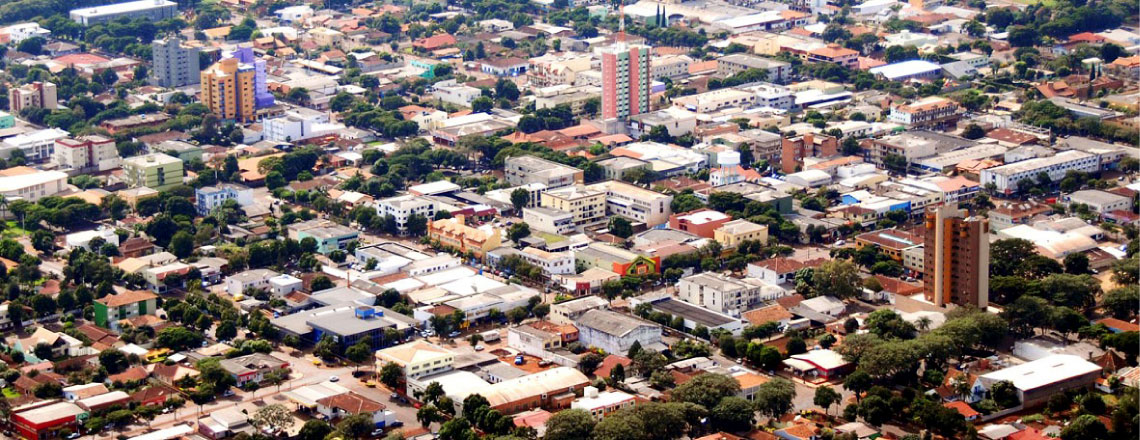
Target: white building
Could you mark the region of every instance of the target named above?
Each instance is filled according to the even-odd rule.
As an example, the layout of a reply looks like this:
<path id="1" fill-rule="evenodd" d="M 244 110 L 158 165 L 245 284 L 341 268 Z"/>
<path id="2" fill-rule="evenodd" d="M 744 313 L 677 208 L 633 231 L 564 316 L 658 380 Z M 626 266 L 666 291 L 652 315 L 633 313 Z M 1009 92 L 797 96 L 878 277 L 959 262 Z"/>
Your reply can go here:
<path id="1" fill-rule="evenodd" d="M 523 219 L 529 226 L 532 230 L 553 234 L 564 235 L 573 233 L 575 229 L 573 214 L 568 212 L 555 209 L 539 207 L 523 208 Z"/>
<path id="2" fill-rule="evenodd" d="M 993 183 L 997 190 L 1008 194 L 1018 192 L 1018 182 L 1027 179 L 1036 179 L 1038 174 L 1044 172 L 1055 182 L 1061 180 L 1068 171 L 1074 171 L 1092 173 L 1099 171 L 1100 165 L 1097 156 L 1079 151 L 1071 150 L 1058 153 L 1054 156 L 1032 159 L 983 170 L 979 173 L 982 186 Z"/>
<path id="3" fill-rule="evenodd" d="M 570 274 L 575 272 L 575 260 L 572 252 L 549 252 L 539 249 L 531 247 L 527 247 L 520 252 L 520 257 L 530 263 L 542 269 L 544 274 L 548 277 L 558 274 Z"/>
<path id="4" fill-rule="evenodd" d="M 435 98 L 445 102 L 460 106 L 469 107 L 472 101 L 482 95 L 482 91 L 477 88 L 461 84 L 457 84 L 454 80 L 447 80 L 433 85 L 431 93 Z"/>
<path id="5" fill-rule="evenodd" d="M 591 310 L 584 313 L 575 320 L 574 325 L 580 330 L 579 341 L 586 346 L 599 348 L 609 353 L 627 353 L 634 342 L 638 342 L 643 347 L 661 344 L 662 331 L 660 326 L 655 323 L 641 320 L 634 317 L 607 310 Z"/>
<path id="6" fill-rule="evenodd" d="M 196 208 L 200 215 L 207 215 L 224 204 L 227 200 L 235 200 L 239 206 L 248 206 L 254 204 L 253 195 L 253 190 L 244 186 L 233 184 L 221 184 L 216 186 L 208 186 L 199 188 L 195 190 Z"/>
<path id="7" fill-rule="evenodd" d="M 78 171 L 86 171 L 93 170 L 104 171 L 120 166 L 121 162 L 114 140 L 98 135 L 87 135 L 76 139 L 66 138 L 57 140 L 54 149 L 52 161 L 57 164 L 60 168 Z"/>
<path id="8" fill-rule="evenodd" d="M 100 238 L 106 243 L 110 243 L 116 246 L 119 246 L 119 237 L 112 228 L 102 228 L 94 230 L 79 232 L 68 234 L 65 238 L 65 244 L 68 249 L 83 248 L 89 251 L 99 252 L 99 249 L 91 249 L 89 245 L 93 239 Z"/>
<path id="9" fill-rule="evenodd" d="M 274 271 L 267 269 L 253 269 L 231 275 L 225 279 L 227 293 L 235 297 L 243 294 L 248 288 L 269 290 L 269 280 L 281 275 Z"/>
<path id="10" fill-rule="evenodd" d="M 14 149 L 21 149 L 29 162 L 44 162 L 53 158 L 56 141 L 71 136 L 67 131 L 56 128 L 48 128 L 14 136 L 6 139 L 0 145 L 0 154 L 9 157 Z"/>
<path id="11" fill-rule="evenodd" d="M 377 215 L 382 217 L 388 215 L 392 215 L 395 219 L 398 226 L 401 231 L 406 230 L 408 219 L 411 215 L 416 214 L 424 217 L 429 220 L 433 219 L 437 208 L 436 201 L 427 198 L 410 195 L 404 195 L 380 200 L 376 202 Z"/>
<path id="12" fill-rule="evenodd" d="M 620 391 L 611 391 L 599 392 L 598 389 L 592 386 L 587 386 L 584 390 L 583 396 L 574 400 L 571 404 L 571 409 L 579 409 L 587 412 L 593 417 L 599 421 L 609 414 L 622 409 L 633 407 L 637 401 L 636 397 L 630 394 Z"/>
<path id="13" fill-rule="evenodd" d="M 619 181 L 606 181 L 586 187 L 589 189 L 604 192 L 606 196 L 606 210 L 608 215 L 618 215 L 639 222 L 643 222 L 649 227 L 653 227 L 667 223 L 672 213 L 671 206 L 672 196 L 664 194 Z"/>
<path id="14" fill-rule="evenodd" d="M 309 5 L 302 5 L 300 6 L 291 6 L 276 10 L 274 13 L 282 23 L 295 23 L 300 22 L 312 16 L 314 11 Z"/>
<path id="15" fill-rule="evenodd" d="M 313 111 L 291 111 L 282 116 L 262 121 L 263 133 L 263 139 L 280 142 L 293 142 L 332 134 L 345 129 L 345 125 L 338 123 L 331 123 L 328 113 Z"/>
<path id="16" fill-rule="evenodd" d="M 1066 201 L 1072 204 L 1082 204 L 1087 205 L 1089 209 L 1097 213 L 1102 214 L 1117 210 L 1127 210 L 1131 205 L 1131 198 L 1124 196 L 1100 190 L 1080 190 L 1066 196 Z"/>
<path id="17" fill-rule="evenodd" d="M 677 283 L 677 297 L 683 301 L 702 307 L 706 309 L 736 317 L 759 304 L 787 295 L 783 288 L 769 284 L 755 278 L 749 278 L 739 279 L 716 273 L 702 273 L 683 278 Z"/>
<path id="18" fill-rule="evenodd" d="M 268 279 L 269 291 L 276 296 L 283 296 L 302 289 L 303 285 L 303 280 L 287 274 L 281 274 Z"/>
<path id="19" fill-rule="evenodd" d="M 26 39 L 37 37 L 46 39 L 50 37 L 50 30 L 43 28 L 37 23 L 31 22 L 26 23 L 21 23 L 8 26 L 0 30 L 0 40 L 6 39 L 5 42 L 16 45 Z"/>
<path id="20" fill-rule="evenodd" d="M 16 167 L 0 171 L 0 193 L 9 201 L 20 199 L 35 202 L 42 198 L 55 195 L 67 189 L 67 174 L 59 171 L 41 171 L 26 167 Z"/>
<path id="21" fill-rule="evenodd" d="M 831 175 L 824 171 L 818 170 L 808 170 L 786 175 L 786 182 L 793 185 L 808 188 L 813 188 L 823 186 L 831 183 Z"/>

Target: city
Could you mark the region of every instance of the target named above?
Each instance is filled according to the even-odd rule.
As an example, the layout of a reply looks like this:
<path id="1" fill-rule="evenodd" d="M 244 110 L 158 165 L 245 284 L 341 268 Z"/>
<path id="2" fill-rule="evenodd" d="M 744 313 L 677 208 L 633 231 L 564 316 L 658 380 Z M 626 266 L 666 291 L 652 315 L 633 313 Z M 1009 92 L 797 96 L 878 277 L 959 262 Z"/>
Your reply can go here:
<path id="1" fill-rule="evenodd" d="M 0 2 L 0 322 L 0 438 L 28 440 L 862 440 L 866 439 L 1131 440 L 1140 432 L 1140 5 L 1124 0 L 515 0 L 8 0 Z"/>

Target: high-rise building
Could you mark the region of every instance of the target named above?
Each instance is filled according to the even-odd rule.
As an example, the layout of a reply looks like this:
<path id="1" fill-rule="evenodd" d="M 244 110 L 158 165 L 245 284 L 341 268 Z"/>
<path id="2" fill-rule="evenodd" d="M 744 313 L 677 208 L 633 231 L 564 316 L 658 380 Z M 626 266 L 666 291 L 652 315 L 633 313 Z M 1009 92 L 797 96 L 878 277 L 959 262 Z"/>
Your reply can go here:
<path id="1" fill-rule="evenodd" d="M 625 119 L 630 116 L 649 112 L 650 79 L 650 47 L 638 44 L 628 44 L 623 41 L 618 41 L 612 45 L 601 49 L 602 63 L 602 119 Z"/>
<path id="2" fill-rule="evenodd" d="M 233 51 L 226 54 L 226 58 L 234 58 L 238 59 L 240 63 L 252 66 L 254 73 L 253 88 L 254 104 L 256 109 L 273 106 L 275 103 L 274 95 L 268 90 L 267 79 L 266 60 L 257 57 L 251 46 L 240 46 Z"/>
<path id="3" fill-rule="evenodd" d="M 201 102 L 224 120 L 251 121 L 255 119 L 255 111 L 253 93 L 254 70 L 252 66 L 240 63 L 236 58 L 227 58 L 219 61 L 209 68 L 201 72 Z"/>
<path id="4" fill-rule="evenodd" d="M 200 80 L 199 48 L 183 46 L 181 38 L 173 37 L 168 39 L 157 39 L 152 42 L 152 70 L 150 74 L 150 83 L 156 86 L 172 88 L 198 84 Z"/>
<path id="5" fill-rule="evenodd" d="M 77 138 L 65 138 L 56 140 L 53 155 L 53 162 L 63 169 L 70 169 L 82 172 L 92 170 L 100 171 L 119 166 L 120 162 L 116 145 L 113 139 L 98 135 L 88 135 Z"/>
<path id="6" fill-rule="evenodd" d="M 11 90 L 9 91 L 9 110 L 13 113 L 18 114 L 23 108 L 33 108 L 38 107 L 46 109 L 53 110 L 58 107 L 57 98 L 57 90 L 56 85 L 50 82 L 40 82 L 36 81 Z"/>
<path id="7" fill-rule="evenodd" d="M 924 278 L 924 298 L 939 307 L 947 304 L 966 305 L 985 308 L 988 304 L 990 250 L 988 237 L 990 223 L 986 217 L 969 216 L 966 211 L 958 208 L 956 202 L 941 206 L 929 207 L 925 213 Z"/>

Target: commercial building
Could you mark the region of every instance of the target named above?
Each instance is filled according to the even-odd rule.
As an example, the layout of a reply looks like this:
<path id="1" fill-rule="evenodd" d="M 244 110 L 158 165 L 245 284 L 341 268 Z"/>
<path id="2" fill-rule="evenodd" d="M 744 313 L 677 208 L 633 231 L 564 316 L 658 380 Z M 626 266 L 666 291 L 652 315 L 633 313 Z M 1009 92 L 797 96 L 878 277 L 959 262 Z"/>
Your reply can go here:
<path id="1" fill-rule="evenodd" d="M 228 200 L 235 200 L 239 206 L 247 206 L 253 204 L 253 190 L 244 186 L 233 184 L 220 184 L 216 186 L 207 186 L 195 189 L 195 206 L 199 214 L 205 216 L 221 206 Z"/>
<path id="2" fill-rule="evenodd" d="M 768 227 L 765 225 L 761 225 L 742 219 L 729 221 L 714 231 L 714 239 L 725 247 L 730 249 L 738 246 L 741 242 L 748 241 L 756 241 L 766 245 L 768 241 Z"/>
<path id="3" fill-rule="evenodd" d="M 515 186 L 537 183 L 544 184 L 549 189 L 554 189 L 576 184 L 583 184 L 583 170 L 533 156 L 520 156 L 506 159 L 504 173 L 508 183 Z"/>
<path id="4" fill-rule="evenodd" d="M 157 295 L 149 291 L 139 290 L 131 290 L 97 299 L 93 303 L 94 316 L 96 325 L 118 331 L 120 320 L 146 315 L 153 315 L 157 307 L 156 303 Z"/>
<path id="5" fill-rule="evenodd" d="M 629 125 L 631 137 L 636 137 L 650 133 L 655 127 L 663 127 L 670 136 L 682 136 L 693 133 L 697 126 L 697 113 L 675 106 L 658 110 L 631 116 Z"/>
<path id="6" fill-rule="evenodd" d="M 349 243 L 355 241 L 359 238 L 359 231 L 337 224 L 331 224 L 333 225 L 323 226 L 300 230 L 297 234 L 299 241 L 309 237 L 314 238 L 318 243 L 317 251 L 322 254 L 328 254 L 337 250 L 343 250 L 347 248 Z"/>
<path id="7" fill-rule="evenodd" d="M 413 215 L 419 215 L 427 219 L 433 219 L 437 208 L 437 204 L 433 199 L 411 195 L 403 195 L 380 200 L 376 202 L 377 215 L 381 217 L 389 215 L 395 218 L 399 230 L 404 232 L 407 228 L 408 219 Z"/>
<path id="8" fill-rule="evenodd" d="M 989 280 L 989 222 L 986 218 L 969 216 L 954 203 L 937 207 L 928 207 L 925 215 L 924 276 L 923 294 L 926 300 L 940 307 L 951 303 L 962 306 L 972 306 L 982 309 L 988 306 Z"/>
<path id="9" fill-rule="evenodd" d="M 667 223 L 672 212 L 671 208 L 672 196 L 664 194 L 619 181 L 607 181 L 587 186 L 587 189 L 604 192 L 606 203 L 606 214 L 611 216 L 616 215 L 638 222 L 643 222 L 649 227 L 654 227 Z"/>
<path id="10" fill-rule="evenodd" d="M 558 210 L 572 214 L 575 226 L 581 226 L 605 221 L 606 201 L 606 193 L 601 191 L 589 189 L 585 187 L 572 186 L 547 191 L 541 194 L 541 207 Z"/>
<path id="11" fill-rule="evenodd" d="M 882 229 L 861 234 L 855 237 L 854 242 L 857 249 L 861 249 L 866 246 L 871 246 L 879 249 L 879 252 L 898 262 L 902 262 L 904 253 L 909 249 L 923 246 L 924 236 L 918 235 L 905 230 L 891 229 Z"/>
<path id="12" fill-rule="evenodd" d="M 183 162 L 175 157 L 160 153 L 154 153 L 141 156 L 137 156 L 124 159 L 122 163 L 123 177 L 129 187 L 146 187 L 161 191 L 171 188 L 182 183 L 183 173 Z"/>
<path id="13" fill-rule="evenodd" d="M 608 353 L 627 353 L 634 342 L 638 342 L 642 347 L 646 347 L 661 344 L 661 327 L 655 323 L 641 320 L 631 316 L 607 310 L 590 310 L 578 317 L 573 324 L 580 330 L 579 341 L 585 346 L 599 348 Z"/>
<path id="14" fill-rule="evenodd" d="M 622 275 L 646 275 L 650 273 L 660 273 L 660 256 L 649 257 L 614 246 L 596 242 L 589 244 L 586 248 L 575 251 L 576 262 L 579 262 L 588 268 L 598 268 L 606 270 Z"/>
<path id="15" fill-rule="evenodd" d="M 165 0 L 140 0 L 136 1 L 70 10 L 69 15 L 72 20 L 84 26 L 89 26 L 116 20 L 123 17 L 131 19 L 145 19 L 154 22 L 176 17 L 178 14 L 176 2 Z"/>
<path id="16" fill-rule="evenodd" d="M 982 170 L 980 176 L 982 185 L 994 184 L 997 191 L 1007 194 L 1018 192 L 1019 182 L 1026 179 L 1036 179 L 1039 173 L 1046 173 L 1053 182 L 1061 181 L 1068 171 L 1094 173 L 1100 170 L 1099 160 L 1096 155 L 1074 150 L 1060 152 L 1052 156 L 1026 160 L 1014 163 Z"/>
<path id="17" fill-rule="evenodd" d="M 440 220 L 432 220 L 428 222 L 428 231 L 427 235 L 430 239 L 437 240 L 443 245 L 452 247 L 461 252 L 470 252 L 478 258 L 482 258 L 488 251 L 500 247 L 502 241 L 500 229 L 491 227 L 485 228 L 472 227 L 465 225 L 465 217 L 461 215 L 453 218 Z"/>
<path id="18" fill-rule="evenodd" d="M 669 227 L 673 229 L 688 232 L 706 238 L 715 238 L 715 230 L 732 221 L 732 217 L 726 214 L 717 211 L 706 209 L 702 209 L 686 213 L 674 214 L 669 217 Z"/>
<path id="19" fill-rule="evenodd" d="M 394 363 L 403 369 L 404 377 L 412 379 L 452 370 L 454 364 L 455 356 L 452 352 L 424 340 L 416 340 L 411 342 L 387 348 L 376 352 L 375 356 L 377 363 L 377 372 L 387 363 Z"/>
<path id="20" fill-rule="evenodd" d="M 689 75 L 689 68 L 693 61 L 692 58 L 686 55 L 668 55 L 655 57 L 651 61 L 651 74 L 650 78 L 654 80 L 660 80 L 664 78 L 674 79 L 684 77 Z"/>
<path id="21" fill-rule="evenodd" d="M 625 118 L 650 111 L 649 100 L 652 78 L 650 78 L 650 48 L 644 45 L 627 44 L 623 40 L 600 50 L 602 61 L 602 103 L 601 114 L 603 119 Z"/>
<path id="22" fill-rule="evenodd" d="M 787 360 L 783 360 L 785 365 L 796 374 L 802 376 L 821 377 L 825 379 L 833 379 L 853 370 L 854 365 L 843 358 L 842 354 L 826 349 L 821 349 L 790 356 Z"/>
<path id="23" fill-rule="evenodd" d="M 587 312 L 591 310 L 604 309 L 608 308 L 609 302 L 603 298 L 598 296 L 587 296 L 580 298 L 553 304 L 550 308 L 550 315 L 549 320 L 555 324 L 564 325 L 571 325 Z"/>
<path id="24" fill-rule="evenodd" d="M 585 411 L 597 420 L 601 420 L 607 415 L 622 409 L 630 408 L 636 405 L 638 401 L 635 396 L 621 391 L 611 391 L 599 392 L 598 389 L 592 386 L 587 386 L 584 391 L 583 396 L 574 400 L 571 404 L 571 409 L 577 409 Z"/>
<path id="25" fill-rule="evenodd" d="M 957 103 L 945 98 L 935 96 L 926 98 L 910 104 L 892 106 L 887 121 L 905 125 L 911 128 L 924 128 L 939 129 L 955 125 L 960 116 L 960 109 Z"/>
<path id="26" fill-rule="evenodd" d="M 118 167 L 121 161 L 114 140 L 98 135 L 86 135 L 76 139 L 66 138 L 56 140 L 53 155 L 53 162 L 63 169 L 70 169 L 76 172 L 103 171 Z"/>
<path id="27" fill-rule="evenodd" d="M 264 379 L 266 374 L 277 372 L 287 372 L 290 365 L 287 361 L 282 360 L 268 354 L 260 353 L 252 353 L 252 354 L 221 360 L 219 365 L 236 380 L 236 386 L 243 387 L 247 383 L 259 384 Z"/>
<path id="28" fill-rule="evenodd" d="M 302 109 L 295 109 L 282 116 L 265 120 L 262 124 L 262 134 L 264 139 L 280 142 L 293 142 L 330 135 L 346 128 L 343 124 L 330 122 L 329 113 Z"/>
<path id="29" fill-rule="evenodd" d="M 791 71 L 790 64 L 782 61 L 772 60 L 752 55 L 742 54 L 730 54 L 717 59 L 717 77 L 722 78 L 726 78 L 749 69 L 762 69 L 767 71 L 768 75 L 764 80 L 778 82 L 783 82 Z"/>
<path id="30" fill-rule="evenodd" d="M 226 288 L 226 292 L 235 297 L 243 294 L 250 289 L 254 289 L 269 290 L 269 280 L 279 275 L 279 273 L 268 269 L 252 269 L 230 275 L 225 279 Z"/>
<path id="31" fill-rule="evenodd" d="M 77 432 L 79 426 L 78 417 L 87 412 L 75 403 L 51 400 L 43 400 L 22 406 L 13 408 L 10 421 L 16 432 L 25 439 L 32 440 L 43 440 L 61 437 L 59 432 L 66 429 L 71 432 Z"/>
<path id="32" fill-rule="evenodd" d="M 41 108 L 53 110 L 58 108 L 57 93 L 57 89 L 56 85 L 50 82 L 44 82 L 37 81 L 15 88 L 9 90 L 9 111 L 18 114 L 25 108 Z"/>
<path id="33" fill-rule="evenodd" d="M 380 307 L 364 306 L 354 302 L 325 306 L 272 319 L 270 323 L 285 335 L 295 335 L 308 344 L 316 344 L 326 335 L 330 336 L 341 350 L 353 345 L 368 336 L 373 349 L 385 347 L 397 341 L 386 339 L 385 332 L 389 328 L 397 331 L 401 340 L 412 332 L 417 322 L 413 319 Z"/>
<path id="34" fill-rule="evenodd" d="M 820 62 L 837 64 L 849 68 L 854 68 L 858 66 L 858 60 L 859 52 L 851 49 L 832 44 L 824 47 L 815 48 L 806 52 L 806 60 L 810 62 Z"/>
<path id="35" fill-rule="evenodd" d="M 1053 395 L 1076 389 L 1086 389 L 1093 386 L 1102 373 L 1101 367 L 1078 356 L 1066 354 L 1054 354 L 1040 359 L 978 376 L 981 383 L 988 389 L 996 383 L 1004 381 L 1011 382 L 1017 390 L 1019 399 L 1024 407 L 1029 408 L 1043 404 Z"/>
<path id="36" fill-rule="evenodd" d="M 597 162 L 598 165 L 602 167 L 604 171 L 605 179 L 610 180 L 624 180 L 627 173 L 636 170 L 651 170 L 651 166 L 649 162 L 644 161 L 631 157 L 619 156 Z"/>
<path id="37" fill-rule="evenodd" d="M 942 69 L 940 65 L 924 60 L 909 60 L 868 69 L 870 73 L 892 81 L 907 81 L 913 79 L 934 79 L 941 76 Z"/>
<path id="38" fill-rule="evenodd" d="M 529 225 L 532 230 L 553 234 L 563 235 L 572 233 L 575 229 L 574 216 L 572 213 L 554 209 L 539 207 L 523 209 L 523 221 Z"/>
<path id="39" fill-rule="evenodd" d="M 575 85 L 577 73 L 590 70 L 592 58 L 589 53 L 567 52 L 564 53 L 549 53 L 539 57 L 531 58 L 527 72 L 528 82 L 532 87 L 541 88 L 559 85 Z"/>
<path id="40" fill-rule="evenodd" d="M 555 283 L 560 286 L 566 291 L 576 296 L 592 295 L 600 292 L 604 283 L 608 281 L 621 279 L 618 275 L 608 270 L 596 268 L 590 268 L 580 273 L 574 273 L 562 275 L 557 275 L 552 278 Z"/>
<path id="41" fill-rule="evenodd" d="M 739 279 L 716 273 L 702 273 L 683 278 L 677 283 L 677 298 L 688 303 L 696 305 L 712 311 L 736 317 L 740 316 L 742 312 L 752 309 L 757 305 L 784 296 L 786 292 L 780 287 L 768 284 L 756 278 L 747 278 Z"/>
<path id="42" fill-rule="evenodd" d="M 176 88 L 190 85 L 199 84 L 201 70 L 199 62 L 199 56 L 200 48 L 183 45 L 180 37 L 171 37 L 152 40 L 152 69 L 149 75 L 150 83 L 156 86 L 168 88 Z"/>
<path id="43" fill-rule="evenodd" d="M 1130 197 L 1125 196 L 1118 194 L 1100 190 L 1078 190 L 1064 197 L 1066 201 L 1071 204 L 1082 204 L 1087 206 L 1092 211 L 1102 215 L 1118 210 L 1126 210 L 1130 208 L 1132 201 Z"/>
<path id="44" fill-rule="evenodd" d="M 457 411 L 462 411 L 461 403 L 467 396 L 478 394 L 486 398 L 491 408 L 499 411 L 505 415 L 509 415 L 537 408 L 556 410 L 568 408 L 576 396 L 576 392 L 583 389 L 590 384 L 589 378 L 575 368 L 563 367 L 556 367 L 540 372 L 481 386 L 473 386 L 469 384 L 454 391 L 448 390 L 446 394 L 456 402 Z"/>

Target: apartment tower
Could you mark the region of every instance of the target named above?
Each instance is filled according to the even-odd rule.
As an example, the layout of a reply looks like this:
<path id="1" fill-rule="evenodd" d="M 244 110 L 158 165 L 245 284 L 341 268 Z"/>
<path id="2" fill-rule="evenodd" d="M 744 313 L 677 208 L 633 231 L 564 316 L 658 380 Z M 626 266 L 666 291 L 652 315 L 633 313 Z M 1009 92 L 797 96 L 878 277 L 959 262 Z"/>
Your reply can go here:
<path id="1" fill-rule="evenodd" d="M 923 292 L 926 300 L 939 306 L 953 303 L 960 306 L 970 305 L 984 309 L 988 304 L 990 250 L 988 237 L 989 231 L 988 219 L 976 216 L 969 216 L 967 212 L 958 208 L 956 202 L 941 206 L 929 207 L 925 213 L 924 280 Z"/>
<path id="2" fill-rule="evenodd" d="M 168 88 L 173 88 L 196 84 L 200 82 L 199 48 L 183 46 L 181 38 L 176 37 L 165 39 L 157 39 L 152 42 L 152 52 L 153 70 L 150 75 L 150 81 L 152 85 Z"/>
<path id="3" fill-rule="evenodd" d="M 602 63 L 602 119 L 626 119 L 630 116 L 649 112 L 650 79 L 650 47 L 643 45 L 626 43 L 620 40 L 612 45 L 601 49 Z"/>
<path id="4" fill-rule="evenodd" d="M 246 122 L 255 120 L 254 89 L 254 70 L 252 66 L 241 63 L 235 58 L 224 58 L 209 68 L 201 72 L 201 102 L 209 108 L 222 119 Z"/>
<path id="5" fill-rule="evenodd" d="M 22 109 L 27 108 L 41 108 L 53 110 L 58 108 L 57 95 L 57 89 L 56 85 L 50 82 L 41 82 L 37 81 L 9 90 L 9 111 L 14 114 L 19 114 Z"/>

